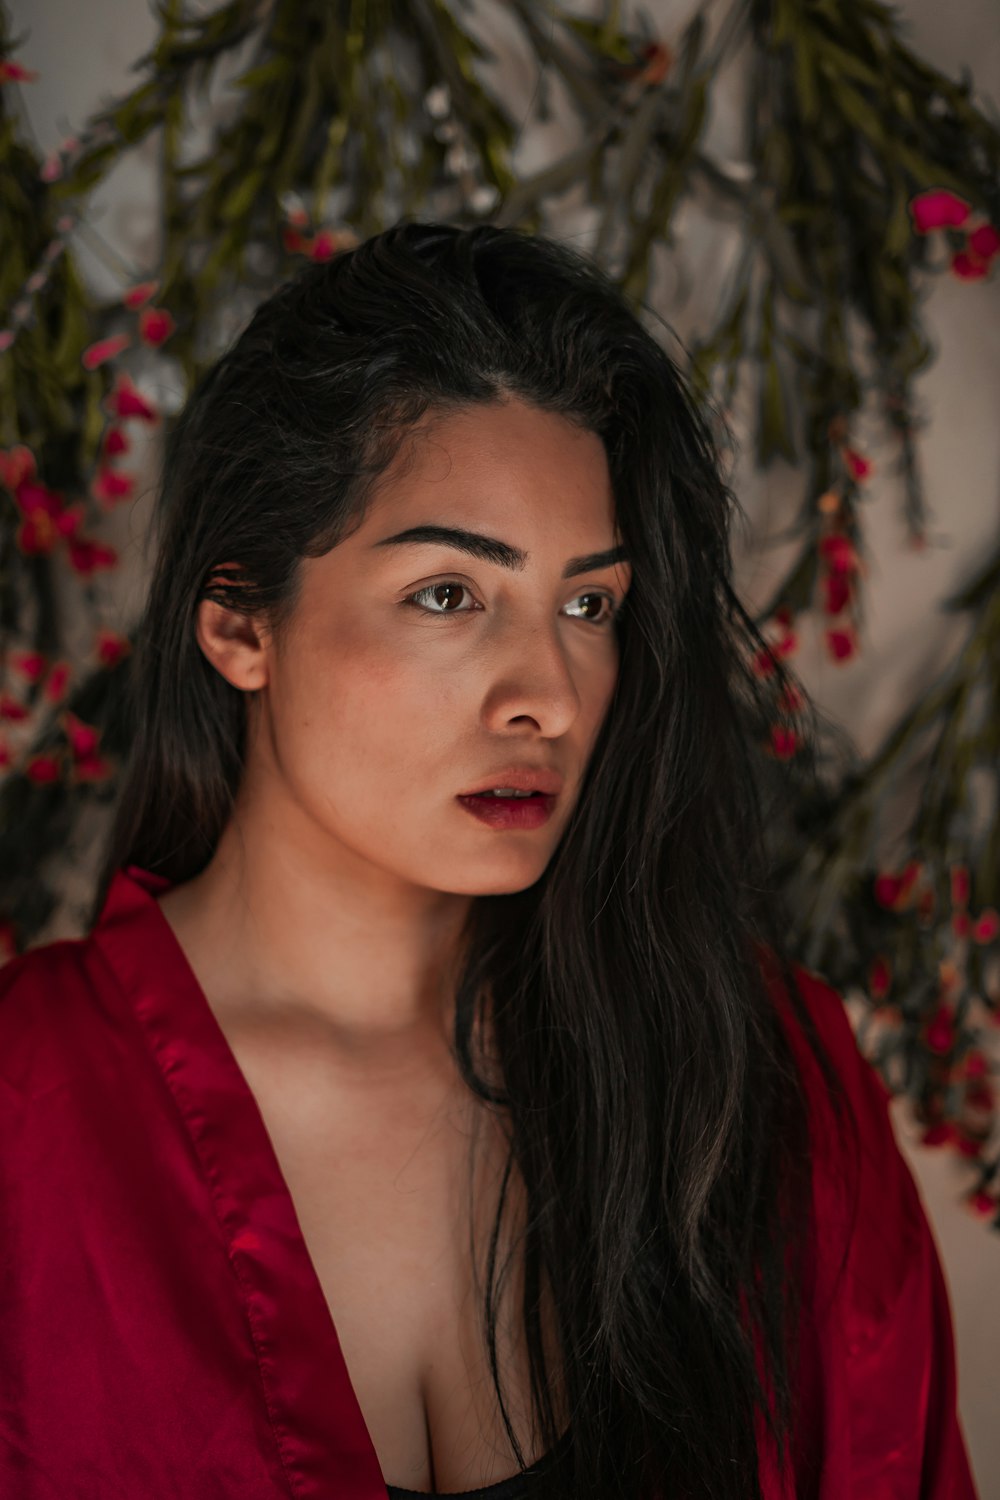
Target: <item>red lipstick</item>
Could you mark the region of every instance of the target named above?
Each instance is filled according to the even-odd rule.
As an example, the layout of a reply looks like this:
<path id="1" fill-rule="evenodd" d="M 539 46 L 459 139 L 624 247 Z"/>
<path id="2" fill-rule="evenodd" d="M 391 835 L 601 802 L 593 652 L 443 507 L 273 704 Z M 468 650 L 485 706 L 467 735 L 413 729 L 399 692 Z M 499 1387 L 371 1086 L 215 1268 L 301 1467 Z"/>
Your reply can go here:
<path id="1" fill-rule="evenodd" d="M 456 799 L 464 809 L 488 826 L 497 829 L 535 829 L 545 823 L 551 815 L 556 801 L 556 796 L 536 793 L 528 797 L 498 797 L 481 794 L 461 795 Z"/>

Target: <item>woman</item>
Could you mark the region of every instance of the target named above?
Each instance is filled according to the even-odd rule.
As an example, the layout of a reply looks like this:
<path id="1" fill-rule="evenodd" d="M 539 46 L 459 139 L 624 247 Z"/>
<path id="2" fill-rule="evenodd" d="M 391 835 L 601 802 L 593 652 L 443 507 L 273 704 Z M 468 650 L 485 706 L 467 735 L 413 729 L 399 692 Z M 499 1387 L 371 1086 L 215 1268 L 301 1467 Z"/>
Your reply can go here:
<path id="1" fill-rule="evenodd" d="M 777 709 L 750 662 L 764 644 L 732 591 L 729 534 L 735 503 L 681 374 L 605 277 L 566 247 L 509 229 L 405 223 L 295 277 L 267 301 L 192 396 L 168 443 L 158 513 L 159 551 L 133 665 L 134 740 L 87 937 L 23 954 L 3 971 L 5 1343 L 0 1491 L 18 1496 L 357 1497 L 461 1492 L 509 1497 L 966 1497 L 974 1494 L 957 1413 L 950 1311 L 936 1251 L 914 1184 L 892 1138 L 884 1088 L 858 1053 L 838 994 L 783 955 L 777 896 L 768 886 L 754 748 Z"/>

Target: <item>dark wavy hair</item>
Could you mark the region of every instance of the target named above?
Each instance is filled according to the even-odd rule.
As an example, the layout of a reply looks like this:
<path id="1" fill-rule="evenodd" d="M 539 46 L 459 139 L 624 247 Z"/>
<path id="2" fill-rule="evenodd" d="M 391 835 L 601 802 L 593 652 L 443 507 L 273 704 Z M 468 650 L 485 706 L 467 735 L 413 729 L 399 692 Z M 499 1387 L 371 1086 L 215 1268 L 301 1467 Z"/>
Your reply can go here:
<path id="1" fill-rule="evenodd" d="M 154 530 L 159 550 L 131 665 L 131 749 L 103 859 L 93 921 L 116 869 L 132 862 L 181 883 L 205 867 L 231 814 L 245 758 L 246 700 L 204 658 L 194 632 L 202 597 L 261 615 L 278 634 L 294 613 L 300 560 L 326 553 L 363 517 L 374 484 L 418 419 L 515 396 L 580 424 L 603 439 L 633 583 L 619 621 L 620 663 L 616 687 L 569 823 L 542 877 L 525 891 L 471 901 L 453 1034 L 455 1058 L 468 1087 L 501 1118 L 510 1149 L 488 1248 L 482 1324 L 503 1419 L 520 1466 L 526 1466 L 499 1376 L 495 1319 L 513 1257 L 498 1254 L 515 1164 L 526 1190 L 518 1233 L 534 1436 L 560 1453 L 545 1492 L 578 1500 L 680 1496 L 743 1500 L 761 1496 L 754 1414 L 761 1413 L 783 1463 L 793 1450 L 801 1276 L 810 1219 L 810 1136 L 806 1095 L 762 969 L 761 946 L 778 958 L 785 987 L 839 1109 L 838 1087 L 782 947 L 787 928 L 766 851 L 764 793 L 778 771 L 762 750 L 786 668 L 764 681 L 752 665 L 766 643 L 733 591 L 730 540 L 738 503 L 723 477 L 709 422 L 672 359 L 608 277 L 582 255 L 551 238 L 487 224 L 470 228 L 406 221 L 283 282 L 196 387 L 168 437 Z M 543 1281 L 551 1290 L 569 1429 L 561 1435 L 541 1317 Z M 763 1385 L 753 1346 L 758 1336 L 767 1366 Z"/>

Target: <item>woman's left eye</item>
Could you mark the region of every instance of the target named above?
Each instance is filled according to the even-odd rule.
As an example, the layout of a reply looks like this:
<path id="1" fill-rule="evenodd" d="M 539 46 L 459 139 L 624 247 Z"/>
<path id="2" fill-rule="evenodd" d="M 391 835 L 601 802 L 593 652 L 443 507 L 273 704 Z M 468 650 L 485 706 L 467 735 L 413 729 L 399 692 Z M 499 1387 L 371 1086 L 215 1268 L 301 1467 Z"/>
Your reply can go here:
<path id="1" fill-rule="evenodd" d="M 473 612 L 469 609 L 449 608 L 437 608 L 418 602 L 426 596 L 452 595 L 470 592 L 466 586 L 456 581 L 448 581 L 427 586 L 406 597 L 403 602 L 423 610 L 428 613 L 441 615 Z M 615 617 L 617 609 L 614 599 L 602 593 L 588 593 L 577 596 L 577 601 L 585 600 L 602 602 L 608 606 L 607 612 L 600 617 L 576 616 L 599 626 L 609 625 Z"/>

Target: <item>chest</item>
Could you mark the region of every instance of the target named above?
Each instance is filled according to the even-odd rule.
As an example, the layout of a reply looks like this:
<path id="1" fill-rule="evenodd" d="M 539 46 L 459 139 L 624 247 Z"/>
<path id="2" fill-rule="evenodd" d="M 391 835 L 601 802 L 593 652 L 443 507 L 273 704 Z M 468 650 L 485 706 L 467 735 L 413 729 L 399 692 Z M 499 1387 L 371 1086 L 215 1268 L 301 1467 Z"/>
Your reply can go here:
<path id="1" fill-rule="evenodd" d="M 487 1245 L 506 1148 L 501 1136 L 464 1091 L 426 1081 L 356 1087 L 315 1061 L 291 1088 L 289 1072 L 253 1045 L 236 1038 L 232 1047 L 258 1105 L 292 1200 L 309 1256 L 329 1307 L 353 1388 L 387 1482 L 414 1489 L 462 1490 L 486 1485 L 512 1474 L 517 1467 L 494 1395 L 470 1244 Z M 498 1321 L 498 1349 L 515 1427 L 531 1461 L 540 1456 L 529 1447 L 528 1357 L 519 1326 L 520 1278 L 514 1275 Z M 480 1278 L 486 1275 L 482 1248 L 477 1252 Z"/>

